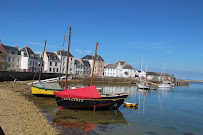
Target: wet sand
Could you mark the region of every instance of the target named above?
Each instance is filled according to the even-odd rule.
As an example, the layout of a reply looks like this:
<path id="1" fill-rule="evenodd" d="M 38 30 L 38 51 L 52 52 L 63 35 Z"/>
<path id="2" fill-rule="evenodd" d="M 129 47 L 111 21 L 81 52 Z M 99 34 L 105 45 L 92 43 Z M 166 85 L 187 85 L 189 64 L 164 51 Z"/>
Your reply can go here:
<path id="1" fill-rule="evenodd" d="M 37 106 L 36 106 L 31 98 L 32 97 L 29 86 L 27 86 L 27 82 L 15 82 L 17 83 L 11 82 L 1 82 L 0 85 L 0 125 L 3 131 L 6 135 L 15 134 L 30 134 L 28 135 L 37 134 L 46 134 L 55 135 L 60 133 L 48 122 L 48 121 L 41 113 Z"/>

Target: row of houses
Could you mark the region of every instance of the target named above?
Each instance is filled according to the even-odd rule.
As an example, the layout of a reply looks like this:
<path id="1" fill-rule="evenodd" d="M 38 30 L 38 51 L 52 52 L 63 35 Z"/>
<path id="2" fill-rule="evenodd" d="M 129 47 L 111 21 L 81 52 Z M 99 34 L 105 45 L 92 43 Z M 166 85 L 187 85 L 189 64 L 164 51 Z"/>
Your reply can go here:
<path id="1" fill-rule="evenodd" d="M 18 47 L 13 47 L 4 45 L 0 42 L 0 70 L 20 71 L 27 72 L 38 72 L 40 71 L 41 63 L 41 59 L 42 55 L 40 54 L 35 54 L 32 50 L 31 48 L 27 47 L 26 46 L 19 50 Z M 125 61 L 119 61 L 115 64 L 104 63 L 104 59 L 99 55 L 97 55 L 96 58 L 95 65 L 94 74 L 98 76 L 102 76 L 123 77 L 135 77 L 135 73 L 134 68 Z M 42 70 L 42 72 L 51 73 L 66 73 L 67 63 L 67 51 L 61 50 L 54 52 L 49 52 L 45 49 L 44 56 Z M 92 74 L 93 68 L 94 56 L 91 55 L 87 55 L 81 58 L 76 60 L 74 56 L 70 53 L 69 55 L 68 64 L 68 74 L 74 74 L 83 75 L 87 76 Z"/>

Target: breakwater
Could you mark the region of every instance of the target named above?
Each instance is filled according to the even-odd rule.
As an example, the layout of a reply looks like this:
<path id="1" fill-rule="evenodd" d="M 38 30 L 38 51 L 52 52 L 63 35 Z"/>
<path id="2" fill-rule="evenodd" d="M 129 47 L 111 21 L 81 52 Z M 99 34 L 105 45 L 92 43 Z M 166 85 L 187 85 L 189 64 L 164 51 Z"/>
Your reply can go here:
<path id="1" fill-rule="evenodd" d="M 30 72 L 18 72 L 4 71 L 0 71 L 0 82 L 7 81 L 14 81 L 16 78 L 17 82 L 19 79 L 19 81 L 32 80 L 38 80 L 39 74 L 40 73 Z M 60 75 L 57 73 L 42 73 L 41 76 L 41 80 L 52 78 L 58 77 Z"/>

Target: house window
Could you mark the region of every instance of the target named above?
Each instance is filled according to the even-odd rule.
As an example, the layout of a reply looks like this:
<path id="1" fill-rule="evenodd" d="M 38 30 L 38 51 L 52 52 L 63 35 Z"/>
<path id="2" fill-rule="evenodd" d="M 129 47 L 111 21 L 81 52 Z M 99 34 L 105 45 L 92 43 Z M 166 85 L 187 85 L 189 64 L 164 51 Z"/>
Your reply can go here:
<path id="1" fill-rule="evenodd" d="M 55 73 L 55 68 L 53 68 L 53 72 Z"/>
<path id="2" fill-rule="evenodd" d="M 17 62 L 19 62 L 19 58 L 18 57 Z"/>
<path id="3" fill-rule="evenodd" d="M 57 62 L 55 62 L 55 66 L 57 66 Z"/>
<path id="4" fill-rule="evenodd" d="M 8 61 L 10 61 L 10 57 L 8 57 Z"/>
<path id="5" fill-rule="evenodd" d="M 52 66 L 52 62 L 50 62 L 50 66 Z"/>
<path id="6" fill-rule="evenodd" d="M 50 73 L 51 71 L 51 69 L 53 68 L 49 68 Z"/>
<path id="7" fill-rule="evenodd" d="M 6 58 L 7 57 L 3 55 L 3 59 L 5 60 Z"/>
<path id="8" fill-rule="evenodd" d="M 33 60 L 33 64 L 34 66 L 34 62 Z"/>
<path id="9" fill-rule="evenodd" d="M 15 62 L 15 57 L 13 57 L 13 62 Z"/>
<path id="10" fill-rule="evenodd" d="M 56 72 L 58 72 L 58 67 L 57 70 Z"/>

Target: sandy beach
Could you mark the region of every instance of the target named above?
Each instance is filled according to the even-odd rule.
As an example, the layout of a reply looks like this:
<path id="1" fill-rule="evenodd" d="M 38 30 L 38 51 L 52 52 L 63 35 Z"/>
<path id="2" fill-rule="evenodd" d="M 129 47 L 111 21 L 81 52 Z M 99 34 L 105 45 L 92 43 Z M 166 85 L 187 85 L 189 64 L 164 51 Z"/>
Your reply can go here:
<path id="1" fill-rule="evenodd" d="M 60 133 L 53 127 L 51 125 L 48 121 L 41 113 L 38 108 L 33 102 L 33 100 L 29 101 L 29 98 L 27 98 L 30 94 L 30 90 L 29 90 L 26 82 L 15 82 L 17 83 L 11 82 L 1 82 L 0 85 L 0 125 L 6 135 L 21 134 L 27 134 L 31 135 L 46 134 L 55 135 Z M 23 88 L 25 89 L 21 89 L 20 86 L 27 86 Z"/>

